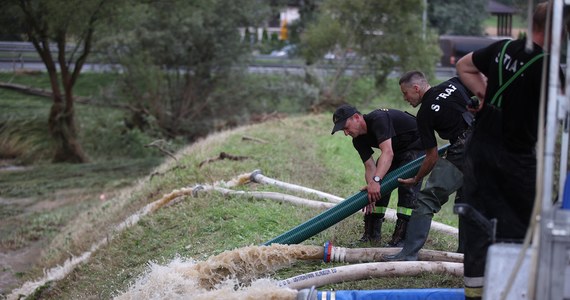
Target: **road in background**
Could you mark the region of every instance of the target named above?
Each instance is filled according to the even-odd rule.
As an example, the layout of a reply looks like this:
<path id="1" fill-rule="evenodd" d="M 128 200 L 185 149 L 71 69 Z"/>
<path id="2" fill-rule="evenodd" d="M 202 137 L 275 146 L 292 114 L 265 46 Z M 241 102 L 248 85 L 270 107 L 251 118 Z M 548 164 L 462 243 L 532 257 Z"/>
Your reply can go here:
<path id="1" fill-rule="evenodd" d="M 45 66 L 41 61 L 35 49 L 31 43 L 25 42 L 0 42 L 0 72 L 10 72 L 20 70 L 45 71 Z M 298 75 L 304 75 L 305 71 L 304 67 L 300 61 L 298 62 L 291 59 L 266 55 L 254 56 L 253 63 L 247 66 L 249 72 L 258 74 L 269 73 L 274 74 L 278 73 Z M 89 62 L 83 65 L 82 72 L 120 72 L 121 68 L 119 65 L 105 64 L 93 62 Z M 455 67 L 436 67 L 436 77 L 442 79 L 447 79 L 456 75 Z M 332 67 L 322 66 L 315 71 L 325 73 L 331 70 L 336 70 Z M 347 69 L 346 73 L 349 75 L 359 66 L 355 65 Z M 400 72 L 395 71 L 390 74 L 390 77 L 395 78 L 399 76 Z M 57 48 L 52 47 L 52 53 L 57 54 Z M 256 61 L 264 61 L 261 63 Z"/>

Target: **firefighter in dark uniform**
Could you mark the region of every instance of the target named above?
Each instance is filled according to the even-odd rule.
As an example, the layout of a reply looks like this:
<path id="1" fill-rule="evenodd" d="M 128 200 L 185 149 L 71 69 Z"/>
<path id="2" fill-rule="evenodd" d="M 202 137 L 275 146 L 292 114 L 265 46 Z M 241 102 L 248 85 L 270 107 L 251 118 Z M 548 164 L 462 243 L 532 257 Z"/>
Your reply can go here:
<path id="1" fill-rule="evenodd" d="M 544 30 L 547 12 L 547 3 L 537 4 L 534 14 L 532 38 L 534 45 L 532 53 L 526 52 L 525 47 L 526 39 L 500 41 L 465 56 L 457 64 L 457 71 L 465 85 L 484 101 L 477 109 L 477 121 L 473 129 L 473 134 L 466 151 L 465 162 L 466 166 L 464 195 L 466 202 L 488 219 L 497 219 L 496 240 L 523 240 L 528 228 L 534 203 L 536 176 L 536 158 L 535 150 L 539 115 L 540 89 L 542 73 L 543 57 Z M 466 219 L 464 223 L 466 228 L 466 248 L 464 260 L 464 278 L 466 299 L 481 299 L 483 294 L 484 276 L 487 252 L 491 240 L 487 232 L 483 232 L 476 222 Z"/>
<path id="2" fill-rule="evenodd" d="M 411 115 L 401 111 L 392 109 L 378 109 L 363 115 L 350 105 L 340 105 L 333 115 L 334 126 L 331 134 L 341 130 L 348 136 L 352 137 L 353 146 L 359 154 L 365 168 L 365 178 L 368 195 L 369 205 L 364 208 L 364 233 L 360 241 L 379 245 L 381 237 L 381 227 L 391 194 L 381 195 L 380 190 L 382 179 L 387 173 L 404 165 L 423 155 L 415 118 Z M 400 246 L 405 239 L 407 225 L 420 186 L 412 187 L 398 187 L 398 196 L 397 221 L 389 246 Z M 373 148 L 379 148 L 381 153 L 376 162 L 373 157 Z"/>
<path id="3" fill-rule="evenodd" d="M 417 186 L 425 176 L 431 173 L 424 188 L 418 194 L 417 206 L 414 210 L 410 219 L 407 230 L 407 238 L 402 250 L 394 255 L 385 255 L 384 259 L 388 261 L 417 260 L 418 253 L 427 240 L 433 216 L 447 202 L 450 195 L 456 191 L 455 202 L 461 202 L 462 171 L 463 153 L 466 140 L 469 134 L 473 116 L 467 109 L 473 95 L 466 89 L 457 77 L 452 78 L 434 87 L 430 86 L 424 74 L 418 71 L 410 71 L 403 75 L 399 82 L 404 99 L 414 107 L 421 106 L 417 114 L 417 122 L 423 148 L 426 152 L 426 157 L 415 177 L 404 179 L 398 179 L 400 183 L 409 186 Z M 450 141 L 450 146 L 441 160 L 438 155 L 436 133 L 443 139 Z M 462 252 L 463 244 L 462 231 L 460 225 L 459 243 L 458 252 Z"/>

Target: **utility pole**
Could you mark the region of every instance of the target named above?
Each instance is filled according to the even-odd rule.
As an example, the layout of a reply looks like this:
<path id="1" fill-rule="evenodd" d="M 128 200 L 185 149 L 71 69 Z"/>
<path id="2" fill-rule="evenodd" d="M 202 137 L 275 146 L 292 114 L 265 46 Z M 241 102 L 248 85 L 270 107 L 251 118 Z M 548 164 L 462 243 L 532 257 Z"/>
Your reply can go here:
<path id="1" fill-rule="evenodd" d="M 422 37 L 424 41 L 426 39 L 427 21 L 427 4 L 428 6 L 427 0 L 423 0 L 423 6 L 422 21 Z"/>

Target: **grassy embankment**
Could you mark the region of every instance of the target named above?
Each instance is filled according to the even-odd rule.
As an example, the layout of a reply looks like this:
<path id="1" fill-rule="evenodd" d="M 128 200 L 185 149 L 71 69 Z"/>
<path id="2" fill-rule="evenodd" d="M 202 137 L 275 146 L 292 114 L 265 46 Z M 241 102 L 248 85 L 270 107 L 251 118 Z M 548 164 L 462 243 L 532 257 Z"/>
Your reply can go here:
<path id="1" fill-rule="evenodd" d="M 108 206 L 109 202 L 101 200 L 103 194 L 106 199 L 113 198 L 121 189 L 132 185 L 135 180 L 146 175 L 164 160 L 156 149 L 143 147 L 153 139 L 137 131 L 127 131 L 122 123 L 123 114 L 120 110 L 103 105 L 76 105 L 77 119 L 80 126 L 81 142 L 91 162 L 84 164 L 50 164 L 52 143 L 47 130 L 47 118 L 51 104 L 51 99 L 24 94 L 0 88 L 0 251 L 6 254 L 1 271 L 0 294 L 27 278 L 41 274 L 41 270 L 61 263 L 72 254 L 77 254 L 88 249 L 94 237 L 88 234 L 80 236 L 74 234 L 73 220 L 84 220 L 85 226 L 94 226 L 96 233 L 100 228 L 85 219 L 90 210 Z M 90 74 L 81 77 L 77 84 L 76 95 L 100 99 L 107 89 L 114 84 L 115 76 L 108 74 Z M 0 81 L 21 84 L 37 88 L 50 89 L 46 74 L 26 74 L 0 73 Z M 137 207 L 134 207 L 117 216 L 113 215 L 98 221 L 102 224 L 116 223 Z M 30 271 L 30 267 L 36 265 L 37 269 Z M 100 231 L 94 236 L 102 236 Z"/>
<path id="2" fill-rule="evenodd" d="M 229 179 L 239 174 L 261 169 L 267 176 L 329 192 L 344 197 L 355 194 L 362 185 L 362 166 L 348 139 L 340 135 L 330 136 L 330 113 L 317 115 L 299 116 L 244 127 L 213 135 L 192 145 L 178 153 L 178 161 L 170 160 L 154 171 L 150 163 L 136 175 L 128 166 L 123 174 L 114 171 L 93 174 L 95 183 L 87 181 L 90 166 L 52 166 L 47 163 L 45 173 L 38 173 L 38 179 L 44 180 L 44 184 L 12 182 L 16 172 L 0 173 L 7 185 L 2 188 L 2 195 L 16 185 L 21 190 L 29 191 L 26 195 L 13 194 L 9 196 L 14 203 L 26 197 L 52 197 L 64 191 L 91 190 L 87 199 L 78 201 L 73 209 L 49 231 L 47 223 L 39 220 L 41 237 L 49 236 L 41 266 L 52 266 L 56 262 L 60 263 L 64 252 L 79 255 L 102 237 L 112 235 L 112 227 L 143 206 L 178 188 Z M 88 262 L 81 265 L 62 281 L 47 284 L 35 297 L 52 299 L 109 298 L 124 290 L 146 270 L 148 261 L 165 263 L 178 256 L 203 260 L 226 250 L 263 243 L 318 214 L 318 210 L 277 203 L 269 200 L 256 200 L 233 197 L 226 198 L 215 193 L 194 197 L 186 196 L 174 205 L 165 207 L 145 217 L 136 225 L 116 235 L 108 245 L 96 251 Z M 460 287 L 462 279 L 449 276 L 424 275 L 418 277 L 373 279 L 324 287 L 338 289 L 366 289 L 424 287 Z M 303 243 L 309 245 L 320 245 L 327 240 L 333 240 L 335 245 L 348 247 L 361 233 L 361 214 L 355 214 Z M 300 264 L 278 271 L 272 278 L 280 279 L 331 266 L 314 262 Z M 426 248 L 453 251 L 456 247 L 455 239 L 436 233 L 431 233 Z M 395 88 L 384 93 L 379 101 L 386 107 L 406 108 Z M 198 167 L 199 162 L 219 155 L 221 151 L 250 158 L 240 161 L 217 161 Z M 456 226 L 456 218 L 451 212 L 451 205 L 446 205 L 436 220 Z M 52 192 L 42 187 L 66 181 L 54 179 L 56 174 L 67 174 L 69 185 L 53 187 Z M 384 222 L 383 239 L 387 241 L 394 227 L 393 222 Z M 22 275 L 23 279 L 35 279 L 42 274 L 39 268 Z M 265 186 L 249 185 L 240 188 L 247 190 L 279 190 Z M 268 141 L 261 143 L 242 140 L 245 135 Z M 113 192 L 102 202 L 97 196 L 106 190 Z M 120 168 L 119 162 L 108 161 L 108 165 Z M 141 178 L 134 186 L 120 189 L 130 183 L 135 183 L 137 178 Z M 28 100 L 35 105 L 43 100 L 36 100 Z M 26 224 L 32 232 L 39 230 Z M 36 171 L 41 170 L 42 166 L 33 166 Z M 35 173 L 30 171 L 22 180 Z M 29 217 L 18 220 L 25 223 Z"/>

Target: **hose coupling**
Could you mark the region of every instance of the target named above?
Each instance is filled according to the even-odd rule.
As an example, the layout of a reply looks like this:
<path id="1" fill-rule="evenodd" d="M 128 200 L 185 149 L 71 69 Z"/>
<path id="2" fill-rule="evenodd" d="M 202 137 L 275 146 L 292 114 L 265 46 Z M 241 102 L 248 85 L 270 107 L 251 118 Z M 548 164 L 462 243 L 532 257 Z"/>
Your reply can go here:
<path id="1" fill-rule="evenodd" d="M 262 175 L 262 171 L 259 169 L 257 169 L 253 171 L 252 172 L 250 175 L 250 181 L 257 182 L 256 177 L 258 175 Z"/>

